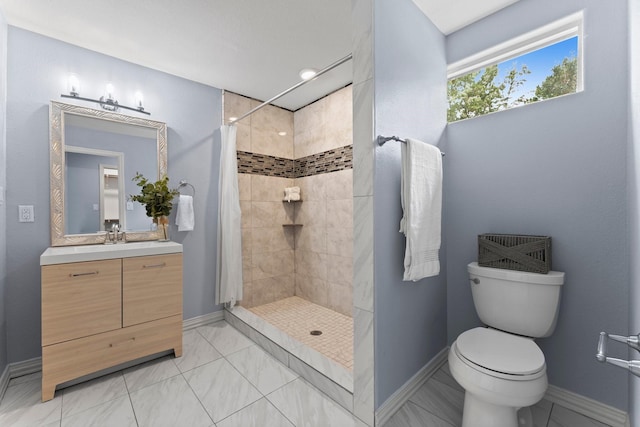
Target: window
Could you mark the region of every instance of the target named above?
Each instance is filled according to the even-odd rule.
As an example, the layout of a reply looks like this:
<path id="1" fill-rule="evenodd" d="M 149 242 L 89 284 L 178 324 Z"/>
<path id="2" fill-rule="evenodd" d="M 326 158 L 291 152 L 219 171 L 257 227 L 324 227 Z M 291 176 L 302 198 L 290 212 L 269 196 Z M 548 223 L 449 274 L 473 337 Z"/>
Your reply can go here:
<path id="1" fill-rule="evenodd" d="M 551 98 L 582 91 L 582 12 L 580 12 L 477 54 L 448 66 L 448 86 L 447 90 L 449 105 L 447 115 L 448 123 L 508 109 Z"/>

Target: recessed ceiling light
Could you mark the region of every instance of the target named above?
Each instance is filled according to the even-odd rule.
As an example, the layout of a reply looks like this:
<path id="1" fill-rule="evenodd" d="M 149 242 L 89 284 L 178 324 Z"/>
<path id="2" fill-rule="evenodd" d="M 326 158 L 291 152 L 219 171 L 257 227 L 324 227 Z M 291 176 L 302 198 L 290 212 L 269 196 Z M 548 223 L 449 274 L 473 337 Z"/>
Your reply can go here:
<path id="1" fill-rule="evenodd" d="M 317 70 L 310 68 L 304 68 L 306 69 L 302 69 L 299 73 L 300 77 L 304 80 L 309 80 L 313 78 L 317 74 Z"/>
<path id="2" fill-rule="evenodd" d="M 283 131 L 282 131 L 277 134 L 280 136 L 286 136 L 287 134 L 287 132 Z"/>

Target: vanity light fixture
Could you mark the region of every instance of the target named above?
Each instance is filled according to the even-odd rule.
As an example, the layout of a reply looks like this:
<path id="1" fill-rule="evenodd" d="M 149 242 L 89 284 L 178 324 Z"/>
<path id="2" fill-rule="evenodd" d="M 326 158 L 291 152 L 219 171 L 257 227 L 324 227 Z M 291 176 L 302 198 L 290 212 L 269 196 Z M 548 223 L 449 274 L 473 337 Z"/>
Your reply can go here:
<path id="1" fill-rule="evenodd" d="M 98 103 L 103 109 L 114 112 L 121 108 L 145 114 L 150 116 L 150 112 L 145 111 L 143 104 L 143 96 L 141 92 L 136 92 L 134 96 L 135 100 L 135 107 L 126 106 L 118 103 L 114 96 L 114 88 L 113 84 L 109 83 L 105 86 L 105 94 L 98 99 L 93 99 L 79 96 L 79 80 L 77 76 L 71 73 L 68 80 L 68 86 L 69 94 L 61 94 L 61 97 L 74 99 Z"/>

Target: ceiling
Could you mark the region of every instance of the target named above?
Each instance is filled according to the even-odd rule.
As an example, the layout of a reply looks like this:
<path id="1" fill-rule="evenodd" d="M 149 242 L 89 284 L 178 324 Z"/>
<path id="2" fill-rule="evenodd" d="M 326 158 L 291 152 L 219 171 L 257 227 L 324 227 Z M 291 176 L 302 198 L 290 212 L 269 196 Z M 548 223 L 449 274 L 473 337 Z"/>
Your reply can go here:
<path id="1" fill-rule="evenodd" d="M 187 1 L 165 0 L 0 0 L 0 9 L 9 24 L 95 51 L 201 83 L 228 90 L 260 100 L 266 100 L 299 82 L 299 71 L 304 68 L 321 69 L 351 53 L 351 0 L 191 0 Z M 444 34 L 448 34 L 518 0 L 413 0 Z M 352 62 L 349 61 L 278 100 L 275 104 L 292 111 L 352 82 Z"/>

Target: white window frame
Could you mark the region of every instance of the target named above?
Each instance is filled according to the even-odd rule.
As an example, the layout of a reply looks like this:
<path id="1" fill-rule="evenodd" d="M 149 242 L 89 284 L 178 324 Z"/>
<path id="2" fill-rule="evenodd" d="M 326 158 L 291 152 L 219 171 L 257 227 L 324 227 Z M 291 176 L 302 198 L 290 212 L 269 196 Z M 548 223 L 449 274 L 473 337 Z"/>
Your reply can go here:
<path id="1" fill-rule="evenodd" d="M 447 65 L 447 81 L 461 76 L 526 54 L 531 52 L 577 36 L 578 40 L 577 54 L 577 78 L 576 93 L 584 90 L 583 81 L 583 32 L 584 12 L 580 11 L 517 37 L 453 63 Z"/>

